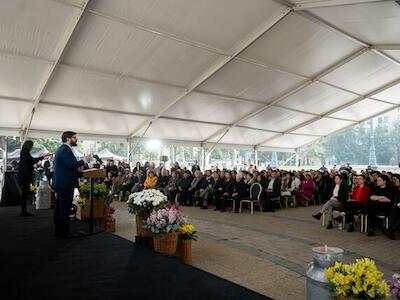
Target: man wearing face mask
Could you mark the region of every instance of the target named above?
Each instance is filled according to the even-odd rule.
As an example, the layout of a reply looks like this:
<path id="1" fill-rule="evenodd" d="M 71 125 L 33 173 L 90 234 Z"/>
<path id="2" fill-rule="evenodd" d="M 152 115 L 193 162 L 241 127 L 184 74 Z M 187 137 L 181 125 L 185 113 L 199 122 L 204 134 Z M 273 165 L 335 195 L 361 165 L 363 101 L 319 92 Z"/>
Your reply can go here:
<path id="1" fill-rule="evenodd" d="M 56 203 L 54 211 L 54 221 L 55 229 L 54 236 L 61 238 L 68 238 L 73 237 L 69 231 L 69 216 L 71 209 L 74 193 L 74 189 L 78 187 L 78 176 L 79 174 L 78 169 L 91 159 L 91 155 L 85 156 L 84 160 L 77 161 L 77 160 L 72 151 L 72 147 L 77 146 L 77 140 L 76 133 L 71 131 L 67 131 L 62 134 L 62 140 L 63 144 L 59 147 L 55 155 L 54 166 L 54 176 L 53 185 L 56 192 Z"/>

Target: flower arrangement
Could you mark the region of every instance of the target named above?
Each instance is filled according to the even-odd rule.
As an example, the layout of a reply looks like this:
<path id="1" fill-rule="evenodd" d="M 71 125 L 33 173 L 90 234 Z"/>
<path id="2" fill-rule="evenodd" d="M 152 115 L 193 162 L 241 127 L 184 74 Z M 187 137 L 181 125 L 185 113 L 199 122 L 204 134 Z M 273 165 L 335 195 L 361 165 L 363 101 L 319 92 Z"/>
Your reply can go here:
<path id="1" fill-rule="evenodd" d="M 30 191 L 32 194 L 36 194 L 37 192 L 37 187 L 31 184 L 30 187 Z"/>
<path id="2" fill-rule="evenodd" d="M 108 194 L 107 186 L 103 183 L 97 183 L 93 185 L 93 199 L 98 199 L 105 200 Z M 90 185 L 89 183 L 85 183 L 80 186 L 79 190 L 80 198 L 85 200 L 89 199 Z"/>
<path id="3" fill-rule="evenodd" d="M 394 274 L 391 282 L 390 287 L 392 298 L 396 300 L 400 300 L 400 274 Z"/>
<path id="4" fill-rule="evenodd" d="M 115 219 L 113 215 L 112 214 L 108 214 L 105 218 L 105 222 L 107 223 L 111 223 L 115 221 Z"/>
<path id="5" fill-rule="evenodd" d="M 183 224 L 179 229 L 179 239 L 182 240 L 197 240 L 196 231 L 194 225 L 190 224 Z"/>
<path id="6" fill-rule="evenodd" d="M 383 278 L 383 274 L 378 271 L 374 261 L 367 258 L 357 259 L 355 263 L 349 264 L 338 262 L 332 267 L 325 270 L 325 275 L 331 286 L 333 293 L 337 296 L 352 297 L 360 299 L 374 300 L 375 299 L 382 299 L 389 295 L 389 285 Z"/>
<path id="7" fill-rule="evenodd" d="M 174 208 L 163 208 L 156 211 L 153 211 L 145 222 L 145 226 L 152 232 L 155 234 L 161 234 L 174 232 L 178 232 L 183 224 L 187 223 L 187 218 L 183 215 L 182 211 Z"/>
<path id="8" fill-rule="evenodd" d="M 109 215 L 113 215 L 115 212 L 116 211 L 114 207 L 110 206 L 109 209 Z"/>
<path id="9" fill-rule="evenodd" d="M 132 214 L 140 214 L 149 212 L 156 208 L 160 207 L 167 201 L 167 197 L 159 191 L 152 189 L 144 190 L 140 192 L 134 193 L 130 195 L 127 202 L 129 211 Z"/>

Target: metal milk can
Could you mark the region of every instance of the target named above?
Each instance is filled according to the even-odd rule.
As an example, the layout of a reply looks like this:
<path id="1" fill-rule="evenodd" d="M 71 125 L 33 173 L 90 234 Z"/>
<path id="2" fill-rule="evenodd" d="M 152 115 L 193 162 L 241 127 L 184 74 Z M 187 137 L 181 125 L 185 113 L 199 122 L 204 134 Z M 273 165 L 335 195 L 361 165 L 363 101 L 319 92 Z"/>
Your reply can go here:
<path id="1" fill-rule="evenodd" d="M 44 181 L 40 181 L 39 186 L 37 190 L 36 205 L 36 209 L 49 209 L 51 205 L 51 189 L 48 182 L 43 180 Z"/>
<path id="2" fill-rule="evenodd" d="M 313 262 L 309 264 L 306 274 L 307 278 L 306 287 L 306 299 L 311 300 L 330 300 L 335 298 L 331 294 L 329 289 L 329 285 L 324 273 L 324 269 L 332 266 L 338 261 L 342 261 L 343 257 L 343 250 L 339 248 L 333 247 L 324 246 L 312 248 L 313 254 Z"/>

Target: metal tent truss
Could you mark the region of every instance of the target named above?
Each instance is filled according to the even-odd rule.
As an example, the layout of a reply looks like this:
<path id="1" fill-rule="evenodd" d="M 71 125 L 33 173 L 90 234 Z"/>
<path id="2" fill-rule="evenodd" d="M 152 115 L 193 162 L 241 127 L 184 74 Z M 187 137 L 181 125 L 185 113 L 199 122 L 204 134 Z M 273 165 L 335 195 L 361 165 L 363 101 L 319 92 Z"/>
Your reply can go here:
<path id="1" fill-rule="evenodd" d="M 0 37 L 4 42 L 0 48 L 0 134 L 15 132 L 25 135 L 54 135 L 66 129 L 75 130 L 88 137 L 102 137 L 136 141 L 145 132 L 143 139 L 158 138 L 168 143 L 197 145 L 210 149 L 217 147 L 230 147 L 292 151 L 297 148 L 396 108 L 400 106 L 400 7 L 397 1 L 351 0 L 311 1 L 307 0 L 239 1 L 201 1 L 189 0 L 184 3 L 177 0 L 137 1 L 116 0 L 111 2 L 104 0 L 39 0 L 34 4 L 27 0 L 17 0 L 0 4 Z"/>

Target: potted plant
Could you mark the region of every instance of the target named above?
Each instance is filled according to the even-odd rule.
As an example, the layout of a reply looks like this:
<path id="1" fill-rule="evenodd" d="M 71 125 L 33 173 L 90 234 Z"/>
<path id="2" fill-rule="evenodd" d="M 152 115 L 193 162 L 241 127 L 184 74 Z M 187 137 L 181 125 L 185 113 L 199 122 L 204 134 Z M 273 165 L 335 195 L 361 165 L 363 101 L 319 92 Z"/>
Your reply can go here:
<path id="1" fill-rule="evenodd" d="M 106 185 L 103 183 L 95 183 L 93 186 L 93 192 L 92 196 L 93 200 L 93 212 L 94 218 L 103 218 L 107 212 L 107 207 L 106 203 L 108 192 Z M 78 202 L 82 206 L 84 218 L 88 218 L 90 215 L 90 208 L 89 197 L 90 187 L 89 183 L 85 183 L 80 186 L 79 191 L 79 195 L 82 200 Z"/>
<path id="2" fill-rule="evenodd" d="M 159 191 L 152 189 L 144 190 L 140 192 L 134 193 L 130 195 L 127 202 L 128 206 L 129 212 L 136 215 L 136 231 L 138 236 L 145 237 L 151 237 L 152 233 L 145 227 L 145 221 L 153 210 L 162 206 L 167 201 L 167 197 Z"/>
<path id="3" fill-rule="evenodd" d="M 171 256 L 175 254 L 177 249 L 177 244 L 179 232 L 178 232 L 182 224 L 186 223 L 186 218 L 183 214 L 182 211 L 173 207 L 166 207 L 152 212 L 149 217 L 146 221 L 146 226 L 153 234 L 153 245 L 155 251 L 163 254 Z"/>
<path id="4" fill-rule="evenodd" d="M 179 228 L 178 245 L 178 252 L 177 250 L 178 255 L 177 255 L 182 261 L 186 263 L 190 263 L 192 260 L 192 240 L 196 241 L 197 240 L 196 231 L 194 225 L 190 224 L 184 224 Z"/>
<path id="5" fill-rule="evenodd" d="M 325 269 L 325 275 L 331 287 L 331 289 L 336 298 L 341 300 L 348 299 L 366 299 L 370 300 L 383 299 L 389 295 L 389 285 L 383 278 L 383 274 L 379 272 L 373 260 L 367 258 L 357 259 L 355 263 L 349 264 L 338 262 L 332 267 Z"/>

